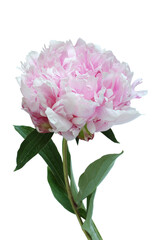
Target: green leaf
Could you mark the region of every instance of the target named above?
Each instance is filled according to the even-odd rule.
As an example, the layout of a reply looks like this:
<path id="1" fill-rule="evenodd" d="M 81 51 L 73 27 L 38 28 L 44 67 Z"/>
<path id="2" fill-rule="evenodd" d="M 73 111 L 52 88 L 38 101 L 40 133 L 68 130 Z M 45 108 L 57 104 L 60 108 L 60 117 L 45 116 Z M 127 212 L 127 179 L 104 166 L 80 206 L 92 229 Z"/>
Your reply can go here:
<path id="1" fill-rule="evenodd" d="M 71 205 L 68 198 L 64 181 L 63 170 L 63 166 L 61 157 L 55 145 L 51 139 L 50 139 L 48 143 L 41 149 L 39 153 L 44 160 L 47 164 L 49 166 L 48 171 L 48 181 L 51 188 L 53 194 L 60 204 L 69 211 L 72 212 L 73 212 Z M 30 127 L 26 126 L 14 126 L 15 130 L 24 138 L 26 138 L 30 133 L 34 131 L 34 129 Z M 81 211 L 81 213 L 84 217 L 85 215 L 84 211 Z"/>
<path id="2" fill-rule="evenodd" d="M 119 154 L 113 154 L 105 155 L 99 159 L 90 164 L 86 169 L 84 173 L 80 176 L 78 186 L 79 184 L 79 190 L 77 198 L 77 202 L 79 202 L 86 198 L 88 196 L 93 192 L 94 192 L 97 187 L 102 181 L 108 173 L 114 164 L 115 161 L 117 157 L 121 155 L 123 152 L 123 151 Z"/>
<path id="3" fill-rule="evenodd" d="M 63 172 L 63 166 L 61 157 L 56 147 L 56 146 L 52 140 L 50 139 L 48 143 L 41 149 L 39 153 L 40 155 L 44 160 L 50 168 L 53 174 L 56 178 L 58 183 L 65 189 L 65 186 Z M 15 130 L 24 138 L 26 138 L 30 133 L 34 131 L 34 129 L 30 127 L 26 126 L 14 126 Z"/>
<path id="4" fill-rule="evenodd" d="M 47 174 L 48 182 L 49 184 L 51 189 L 54 196 L 63 207 L 72 213 L 74 213 L 74 212 L 71 205 L 67 195 L 67 192 L 57 184 L 57 181 L 55 177 L 49 168 L 48 169 L 48 176 Z"/>
<path id="5" fill-rule="evenodd" d="M 25 139 L 33 130 L 34 132 L 34 128 L 33 128 L 29 126 L 14 126 L 15 130 Z"/>
<path id="6" fill-rule="evenodd" d="M 68 198 L 65 186 L 63 173 L 63 169 L 62 160 L 60 155 L 55 145 L 51 139 L 50 139 L 48 143 L 41 149 L 39 153 L 44 160 L 47 164 L 49 166 L 48 171 L 48 181 L 51 188 L 53 194 L 60 204 L 65 207 L 68 211 L 73 212 L 71 205 Z M 30 133 L 34 131 L 34 129 L 30 127 L 26 126 L 14 126 L 15 130 L 24 138 L 26 138 Z"/>
<path id="7" fill-rule="evenodd" d="M 61 157 L 56 146 L 52 140 L 50 140 L 43 148 L 39 153 L 40 155 L 44 160 L 47 164 L 51 170 L 57 181 L 61 186 L 62 187 L 65 189 L 65 185 L 63 171 L 63 166 Z"/>
<path id="8" fill-rule="evenodd" d="M 108 138 L 115 143 L 119 143 L 116 138 L 112 130 L 113 129 L 109 129 L 109 130 L 101 132 L 102 133 Z"/>
<path id="9" fill-rule="evenodd" d="M 21 144 L 17 154 L 17 165 L 15 170 L 17 170 L 21 168 L 41 150 L 48 142 L 51 138 L 53 134 L 54 133 L 40 133 L 36 131 L 38 130 L 35 130 L 31 132 Z"/>
<path id="10" fill-rule="evenodd" d="M 79 142 L 79 138 L 77 136 L 76 138 L 77 146 Z"/>
<path id="11" fill-rule="evenodd" d="M 89 234 L 91 236 L 92 240 L 96 240 L 100 238 L 97 238 L 97 234 L 94 228 L 93 222 L 92 222 L 93 206 L 94 199 L 96 191 L 96 189 L 94 192 L 87 197 L 87 216 L 85 222 L 83 224 L 82 229 L 86 230 Z"/>

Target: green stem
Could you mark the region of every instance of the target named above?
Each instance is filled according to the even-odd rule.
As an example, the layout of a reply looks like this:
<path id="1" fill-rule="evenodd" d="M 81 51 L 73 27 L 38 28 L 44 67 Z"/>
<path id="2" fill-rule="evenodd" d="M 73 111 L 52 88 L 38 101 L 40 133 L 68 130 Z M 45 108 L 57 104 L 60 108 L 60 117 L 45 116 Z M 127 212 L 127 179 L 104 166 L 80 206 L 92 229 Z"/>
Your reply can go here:
<path id="1" fill-rule="evenodd" d="M 67 141 L 63 138 L 62 148 L 63 160 L 63 166 L 64 178 L 67 192 L 69 200 L 73 209 L 73 210 L 76 215 L 78 220 L 81 227 L 82 228 L 83 222 L 77 209 L 77 207 L 74 201 L 70 187 L 68 178 L 68 174 L 67 157 Z M 88 240 L 92 240 L 90 236 L 86 231 L 82 229 L 83 231 Z"/>
<path id="2" fill-rule="evenodd" d="M 93 221 L 92 219 L 92 224 L 95 232 L 99 240 L 103 240 L 94 222 Z"/>

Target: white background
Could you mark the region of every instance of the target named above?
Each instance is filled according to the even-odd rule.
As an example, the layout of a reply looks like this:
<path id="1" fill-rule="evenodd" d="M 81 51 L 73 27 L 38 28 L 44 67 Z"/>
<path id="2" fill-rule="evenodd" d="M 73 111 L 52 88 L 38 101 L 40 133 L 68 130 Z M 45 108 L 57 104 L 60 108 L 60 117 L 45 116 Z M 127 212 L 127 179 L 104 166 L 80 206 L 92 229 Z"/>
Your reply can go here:
<path id="1" fill-rule="evenodd" d="M 79 176 L 90 162 L 107 153 L 119 153 L 123 148 L 124 154 L 117 161 L 115 165 L 107 177 L 99 187 L 95 198 L 94 219 L 104 240 L 160 240 L 160 162 L 159 151 L 160 127 L 159 104 L 160 82 L 160 63 L 159 59 L 160 53 L 160 18 L 158 0 L 147 1 L 108 0 L 83 0 L 79 1 L 73 0 L 17 1 L 6 0 L 0 3 L 0 30 L 1 34 L 0 43 L 0 85 L 1 89 L 0 96 L 0 142 L 0 229 L 0 239 L 5 240 L 34 240 L 86 239 L 79 226 L 75 216 L 66 211 L 53 197 L 46 179 L 46 165 L 38 155 L 21 170 L 13 173 L 16 163 L 16 154 L 22 139 L 14 130 L 12 125 L 32 125 L 28 114 L 21 110 L 21 94 L 15 77 L 20 75 L 18 68 L 30 50 L 40 51 L 44 44 L 48 45 L 50 40 L 60 40 L 64 41 L 71 39 L 74 44 L 79 37 L 83 38 L 86 42 L 92 42 L 99 45 L 107 50 L 112 50 L 118 59 L 129 63 L 131 70 L 135 72 L 134 79 L 143 77 L 143 83 L 138 89 L 148 89 L 148 95 L 139 100 L 134 100 L 132 106 L 136 107 L 143 115 L 132 122 L 112 128 L 121 144 L 113 144 L 98 132 L 92 142 L 80 142 L 79 148 L 74 141 L 69 143 L 70 150 L 72 155 L 73 165 L 77 181 Z M 53 139 L 61 152 L 61 137 L 56 135 Z"/>

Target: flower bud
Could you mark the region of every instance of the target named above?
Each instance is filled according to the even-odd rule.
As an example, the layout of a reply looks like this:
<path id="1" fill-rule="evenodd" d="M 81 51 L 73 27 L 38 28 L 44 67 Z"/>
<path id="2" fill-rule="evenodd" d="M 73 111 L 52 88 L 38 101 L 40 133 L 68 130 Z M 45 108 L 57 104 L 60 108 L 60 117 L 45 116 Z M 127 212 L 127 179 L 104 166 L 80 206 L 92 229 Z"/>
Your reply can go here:
<path id="1" fill-rule="evenodd" d="M 81 130 L 78 136 L 79 139 L 83 140 L 88 141 L 94 138 L 94 134 L 93 134 L 88 131 L 86 124 Z"/>

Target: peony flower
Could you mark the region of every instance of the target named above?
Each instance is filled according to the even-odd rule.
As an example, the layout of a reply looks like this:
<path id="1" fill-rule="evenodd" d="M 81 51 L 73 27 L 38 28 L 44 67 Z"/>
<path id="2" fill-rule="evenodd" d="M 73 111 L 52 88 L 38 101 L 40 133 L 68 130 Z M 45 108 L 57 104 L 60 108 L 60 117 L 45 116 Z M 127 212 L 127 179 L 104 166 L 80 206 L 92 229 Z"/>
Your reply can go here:
<path id="1" fill-rule="evenodd" d="M 111 51 L 107 51 L 99 49 L 93 44 L 87 44 L 80 38 L 74 46 L 71 41 L 61 42 L 52 41 L 47 49 L 46 46 L 40 54 L 36 52 L 32 52 L 27 56 L 26 61 L 22 66 L 23 73 L 19 79 L 21 90 L 23 97 L 22 105 L 23 109 L 29 113 L 33 123 L 38 131 L 43 133 L 50 132 L 58 133 L 68 140 L 72 140 L 79 135 L 79 139 L 88 132 L 89 138 L 85 136 L 84 140 L 92 139 L 95 132 L 106 131 L 114 125 L 125 123 L 134 119 L 140 115 L 136 110 L 130 106 L 132 98 L 141 98 L 145 93 L 145 91 L 136 91 L 135 87 L 141 83 L 141 79 L 131 83 L 133 74 L 130 70 L 129 66 L 125 62 L 120 63 L 116 58 Z"/>

